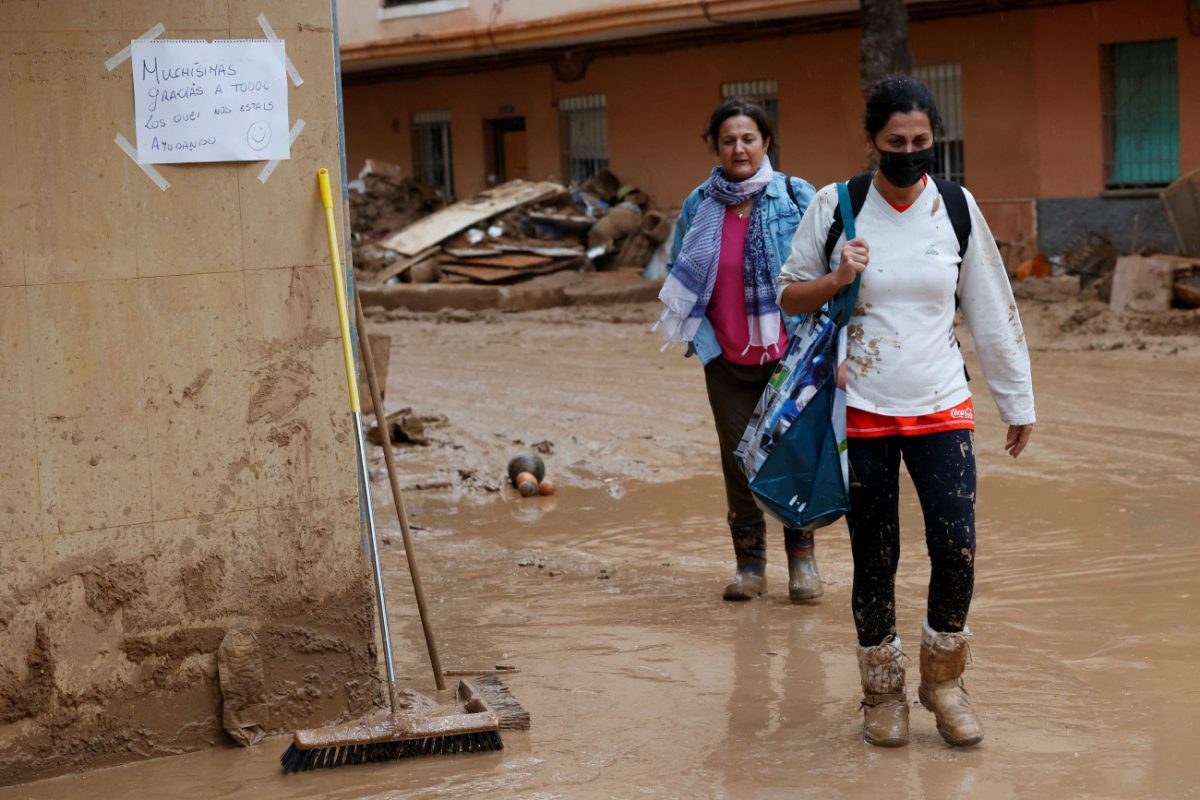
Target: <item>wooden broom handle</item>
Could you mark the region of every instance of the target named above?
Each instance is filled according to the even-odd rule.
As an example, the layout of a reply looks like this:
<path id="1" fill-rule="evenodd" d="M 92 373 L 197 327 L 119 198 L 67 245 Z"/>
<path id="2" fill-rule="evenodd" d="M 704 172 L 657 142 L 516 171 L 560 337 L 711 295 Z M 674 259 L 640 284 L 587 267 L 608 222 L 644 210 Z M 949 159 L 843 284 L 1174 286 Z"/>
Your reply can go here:
<path id="1" fill-rule="evenodd" d="M 411 578 L 437 690 L 445 690 L 446 686 L 435 637 L 426 604 L 424 591 L 413 544 L 407 515 L 391 445 L 390 433 L 387 429 L 386 416 L 360 299 L 356 289 L 355 294 L 355 315 L 373 411 L 381 437 L 383 451 Z"/>

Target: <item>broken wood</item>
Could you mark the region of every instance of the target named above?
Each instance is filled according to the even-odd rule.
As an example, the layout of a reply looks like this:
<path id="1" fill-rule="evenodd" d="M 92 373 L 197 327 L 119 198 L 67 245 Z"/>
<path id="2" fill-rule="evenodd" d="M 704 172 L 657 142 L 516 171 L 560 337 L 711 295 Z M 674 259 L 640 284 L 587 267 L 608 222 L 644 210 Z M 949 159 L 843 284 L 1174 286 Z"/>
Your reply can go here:
<path id="1" fill-rule="evenodd" d="M 407 256 L 413 256 L 476 224 L 504 212 L 530 203 L 548 200 L 563 193 L 565 188 L 557 182 L 534 182 L 514 180 L 444 208 L 425 217 L 384 239 L 380 244 Z"/>
<path id="2" fill-rule="evenodd" d="M 1168 219 L 1174 231 L 1180 252 L 1186 256 L 1200 257 L 1200 170 L 1196 170 L 1178 179 L 1165 189 L 1160 195 Z"/>
<path id="3" fill-rule="evenodd" d="M 442 263 L 442 269 L 446 274 L 468 278 L 473 282 L 485 284 L 495 284 L 508 282 L 534 276 L 548 274 L 574 268 L 578 269 L 585 262 L 582 257 L 571 259 L 564 259 L 547 263 L 543 265 L 518 269 L 510 269 L 499 267 L 484 267 L 461 263 Z"/>
<path id="4" fill-rule="evenodd" d="M 518 270 L 545 265 L 551 261 L 549 257 L 520 253 L 510 253 L 501 255 L 480 257 L 464 260 L 445 256 L 441 258 L 442 263 L 466 263 L 471 266 L 494 267 Z"/>
<path id="5" fill-rule="evenodd" d="M 433 256 L 438 252 L 437 246 L 428 248 L 414 256 L 402 259 L 376 274 L 375 278 L 375 282 L 380 284 L 385 283 L 392 278 L 400 275 L 407 271 L 415 265 Z"/>

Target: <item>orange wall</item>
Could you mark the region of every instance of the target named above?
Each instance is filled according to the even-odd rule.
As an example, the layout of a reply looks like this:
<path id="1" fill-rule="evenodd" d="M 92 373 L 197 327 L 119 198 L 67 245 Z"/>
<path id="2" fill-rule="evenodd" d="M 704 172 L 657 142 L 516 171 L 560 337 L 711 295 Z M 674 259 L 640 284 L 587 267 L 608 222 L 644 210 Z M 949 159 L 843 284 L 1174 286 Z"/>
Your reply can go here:
<path id="1" fill-rule="evenodd" d="M 530 174 L 534 179 L 560 174 L 560 143 L 558 114 L 550 102 L 553 77 L 548 67 L 538 66 L 475 75 L 425 78 L 346 87 L 344 93 L 347 158 L 351 177 L 357 174 L 367 157 L 399 164 L 412 175 L 412 113 L 439 110 L 451 112 L 452 153 L 456 193 L 461 199 L 485 188 L 485 153 L 484 120 L 504 116 L 525 117 Z M 500 114 L 502 106 L 513 106 L 513 114 Z"/>
<path id="2" fill-rule="evenodd" d="M 1101 65 L 1101 45 L 1130 41 L 1175 38 L 1177 42 L 1177 64 L 1181 94 L 1180 113 L 1181 175 L 1200 167 L 1200 97 L 1193 82 L 1200 73 L 1200 37 L 1187 32 L 1186 5 L 1182 0 L 1109 0 L 1101 2 L 1036 9 L 1035 38 L 1037 139 L 1041 165 L 1037 194 L 1044 197 L 1089 196 L 1104 191 Z"/>
<path id="3" fill-rule="evenodd" d="M 662 206 L 678 205 L 687 192 L 706 176 L 715 160 L 699 137 L 723 82 L 772 78 L 778 80 L 782 169 L 821 185 L 857 172 L 863 166 L 862 100 L 858 88 L 859 31 L 845 31 L 596 59 L 579 82 L 556 81 L 549 64 L 345 88 L 348 156 L 352 175 L 367 156 L 394 161 L 411 170 L 410 117 L 414 111 L 443 109 L 451 111 L 456 187 L 460 197 L 485 187 L 483 121 L 507 103 L 526 117 L 532 178 L 561 175 L 561 143 L 555 98 L 592 93 L 606 94 L 610 165 L 624 181 L 639 184 Z M 1187 33 L 1183 0 L 1100 0 L 1092 3 L 960 17 L 912 24 L 911 37 L 916 64 L 956 61 L 961 64 L 967 182 L 975 196 L 997 210 L 996 236 L 1016 240 L 1032 236 L 1031 198 L 1094 195 L 1103 190 L 1099 55 L 1102 42 L 1178 36 L 1183 172 L 1200 166 L 1200 95 L 1186 93 L 1192 75 L 1200 74 L 1200 38 Z"/>

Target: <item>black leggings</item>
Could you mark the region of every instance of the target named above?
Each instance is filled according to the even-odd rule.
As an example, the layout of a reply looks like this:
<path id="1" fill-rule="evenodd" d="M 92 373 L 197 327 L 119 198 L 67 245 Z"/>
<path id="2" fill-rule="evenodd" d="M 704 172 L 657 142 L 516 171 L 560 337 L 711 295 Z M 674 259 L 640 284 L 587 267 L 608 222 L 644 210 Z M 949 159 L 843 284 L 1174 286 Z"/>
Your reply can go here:
<path id="1" fill-rule="evenodd" d="M 899 507 L 899 465 L 902 457 L 916 489 L 924 517 L 927 545 L 932 568 L 927 603 L 927 622 L 937 632 L 963 631 L 972 596 L 974 579 L 976 473 L 972 431 L 958 430 L 923 435 L 849 439 L 850 509 L 847 519 L 854 562 L 852 605 L 860 646 L 876 646 L 895 631 L 895 577 L 900 555 Z"/>

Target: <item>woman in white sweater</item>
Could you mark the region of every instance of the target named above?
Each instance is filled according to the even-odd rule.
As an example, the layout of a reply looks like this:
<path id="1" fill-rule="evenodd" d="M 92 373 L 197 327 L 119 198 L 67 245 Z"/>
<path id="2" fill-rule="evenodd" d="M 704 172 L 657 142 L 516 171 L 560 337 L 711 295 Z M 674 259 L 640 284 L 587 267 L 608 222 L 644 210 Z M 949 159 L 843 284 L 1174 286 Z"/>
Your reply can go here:
<path id="1" fill-rule="evenodd" d="M 984 734 L 961 682 L 968 654 L 966 622 L 974 583 L 975 525 L 974 414 L 964 364 L 953 329 L 956 305 L 962 308 L 989 386 L 1008 429 L 1006 449 L 1015 459 L 1027 444 L 1035 419 L 1029 360 L 1023 332 L 1001 256 L 974 199 L 959 186 L 929 178 L 940 121 L 931 93 L 918 81 L 899 77 L 882 80 L 869 92 L 865 117 L 867 140 L 878 153 L 879 165 L 855 219 L 857 238 L 846 243 L 843 233 L 827 256 L 826 244 L 839 200 L 835 184 L 818 191 L 793 239 L 792 252 L 780 275 L 778 305 L 787 315 L 815 311 L 862 274 L 857 304 L 848 328 L 849 348 L 846 374 L 850 507 L 847 517 L 854 560 L 853 611 L 859 640 L 858 657 L 863 689 L 864 738 L 877 746 L 902 746 L 908 742 L 908 708 L 904 675 L 905 659 L 895 625 L 895 579 L 900 547 L 898 512 L 899 465 L 902 459 L 919 493 L 932 569 L 920 653 L 920 702 L 935 714 L 938 732 L 953 746 L 978 744 Z M 963 251 L 959 238 L 969 218 L 969 236 Z M 961 209 L 956 230 L 951 211 Z"/>

